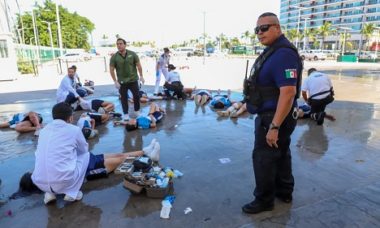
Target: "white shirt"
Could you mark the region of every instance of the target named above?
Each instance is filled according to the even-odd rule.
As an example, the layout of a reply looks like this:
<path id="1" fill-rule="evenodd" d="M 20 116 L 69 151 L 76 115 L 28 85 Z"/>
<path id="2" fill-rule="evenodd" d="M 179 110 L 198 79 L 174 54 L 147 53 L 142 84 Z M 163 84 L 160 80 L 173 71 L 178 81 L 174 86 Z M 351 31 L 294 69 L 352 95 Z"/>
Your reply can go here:
<path id="1" fill-rule="evenodd" d="M 316 72 L 311 73 L 308 78 L 305 79 L 302 85 L 302 91 L 304 91 L 308 92 L 308 97 L 310 97 L 320 92 L 329 91 L 332 87 L 332 83 L 330 79 L 326 74 L 320 72 L 314 71 Z M 319 100 L 327 97 L 330 93 L 325 93 L 312 98 Z"/>
<path id="2" fill-rule="evenodd" d="M 81 116 L 78 121 L 77 124 L 77 125 L 81 130 L 84 126 L 89 127 L 91 128 L 91 120 L 90 116 L 86 115 L 88 116 L 83 117 Z"/>
<path id="3" fill-rule="evenodd" d="M 33 183 L 37 185 L 43 192 L 51 192 L 53 191 L 58 194 L 65 194 L 74 198 L 76 197 L 83 183 L 89 162 L 89 158 L 88 145 L 81 131 L 78 127 L 61 120 L 54 120 L 41 130 L 38 141 L 37 149 L 35 153 L 36 158 L 34 170 L 32 176 Z"/>
<path id="4" fill-rule="evenodd" d="M 159 59 L 158 62 L 160 70 L 161 69 L 166 69 L 168 67 L 170 59 L 170 55 L 168 55 L 162 54 Z"/>
<path id="5" fill-rule="evenodd" d="M 168 73 L 167 80 L 170 84 L 171 83 L 176 81 L 180 81 L 180 76 L 178 72 L 174 71 L 171 71 Z"/>
<path id="6" fill-rule="evenodd" d="M 67 75 L 62 79 L 62 80 L 58 89 L 57 90 L 56 94 L 57 96 L 57 103 L 64 102 L 69 92 L 71 92 L 77 97 L 79 96 L 76 91 L 75 88 L 75 81 L 72 79 Z"/>
<path id="7" fill-rule="evenodd" d="M 79 104 L 82 109 L 86 111 L 95 111 L 92 108 L 92 101 L 90 100 L 80 99 L 80 100 Z"/>

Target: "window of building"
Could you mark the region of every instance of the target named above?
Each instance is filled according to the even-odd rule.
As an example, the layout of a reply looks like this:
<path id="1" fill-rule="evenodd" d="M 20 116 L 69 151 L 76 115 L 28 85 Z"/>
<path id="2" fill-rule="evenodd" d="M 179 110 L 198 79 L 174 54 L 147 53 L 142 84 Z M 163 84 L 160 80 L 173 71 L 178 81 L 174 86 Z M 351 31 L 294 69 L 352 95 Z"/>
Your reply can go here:
<path id="1" fill-rule="evenodd" d="M 8 58 L 8 50 L 7 41 L 5 40 L 0 40 L 0 58 Z"/>

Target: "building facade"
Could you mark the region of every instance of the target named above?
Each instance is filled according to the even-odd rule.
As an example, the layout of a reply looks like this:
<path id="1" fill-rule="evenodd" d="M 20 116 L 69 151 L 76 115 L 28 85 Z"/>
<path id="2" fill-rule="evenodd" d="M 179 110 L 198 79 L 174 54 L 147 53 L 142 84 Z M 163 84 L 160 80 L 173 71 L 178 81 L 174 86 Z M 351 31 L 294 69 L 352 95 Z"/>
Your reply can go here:
<path id="1" fill-rule="evenodd" d="M 362 41 L 363 37 L 359 34 L 365 23 L 373 23 L 375 26 L 380 28 L 380 0 L 281 0 L 280 17 L 280 21 L 285 30 L 298 29 L 302 33 L 305 28 L 317 29 L 326 22 L 330 22 L 332 24 L 332 28 L 342 33 L 345 32 L 350 34 L 348 39 L 358 47 Z M 333 44 L 338 39 L 338 36 L 327 37 L 326 42 L 333 46 Z"/>

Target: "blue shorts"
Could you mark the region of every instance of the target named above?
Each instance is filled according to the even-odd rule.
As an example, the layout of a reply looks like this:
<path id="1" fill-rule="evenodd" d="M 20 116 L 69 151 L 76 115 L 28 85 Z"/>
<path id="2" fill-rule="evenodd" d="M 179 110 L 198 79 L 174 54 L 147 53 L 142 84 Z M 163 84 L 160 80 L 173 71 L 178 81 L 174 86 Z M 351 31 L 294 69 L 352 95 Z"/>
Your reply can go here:
<path id="1" fill-rule="evenodd" d="M 205 95 L 209 96 L 210 99 L 210 94 L 208 92 L 204 91 L 201 91 L 199 92 L 195 95 L 200 95 L 201 96 Z"/>
<path id="2" fill-rule="evenodd" d="M 97 113 L 93 113 L 89 112 L 90 113 L 86 113 L 90 116 L 90 118 L 95 120 L 95 126 L 98 126 L 102 124 L 102 114 Z"/>
<path id="3" fill-rule="evenodd" d="M 104 101 L 99 99 L 95 99 L 91 101 L 91 108 L 97 112 L 100 107 L 102 107 L 102 105 Z"/>
<path id="4" fill-rule="evenodd" d="M 90 157 L 88 166 L 86 172 L 86 174 L 87 176 L 89 172 L 96 169 L 105 168 L 104 163 L 104 156 L 103 154 L 95 155 L 91 153 L 90 152 Z"/>
<path id="5" fill-rule="evenodd" d="M 155 117 L 156 123 L 160 122 L 160 121 L 163 117 L 163 112 L 159 111 L 156 111 L 153 113 L 150 114 L 153 115 L 154 119 Z"/>

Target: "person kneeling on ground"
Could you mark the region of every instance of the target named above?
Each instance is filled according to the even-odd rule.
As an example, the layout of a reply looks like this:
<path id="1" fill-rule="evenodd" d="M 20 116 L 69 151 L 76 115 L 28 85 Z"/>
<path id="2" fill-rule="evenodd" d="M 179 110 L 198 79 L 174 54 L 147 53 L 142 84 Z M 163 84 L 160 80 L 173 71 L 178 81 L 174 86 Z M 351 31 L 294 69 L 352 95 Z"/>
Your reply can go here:
<path id="1" fill-rule="evenodd" d="M 215 108 L 216 109 L 222 109 L 226 107 L 230 107 L 232 104 L 230 97 L 232 91 L 228 90 L 227 95 L 222 95 L 220 94 L 220 90 L 218 90 L 217 95 L 215 95 L 212 99 L 210 103 L 211 107 Z"/>
<path id="2" fill-rule="evenodd" d="M 176 68 L 173 64 L 169 64 L 168 67 L 169 72 L 167 78 L 167 80 L 164 85 L 164 90 L 165 94 L 169 100 L 175 96 L 177 96 L 178 99 L 182 100 L 186 99 L 186 95 L 183 91 L 184 87 L 181 81 L 180 80 L 180 76 L 178 72 L 174 71 Z M 170 93 L 172 92 L 173 94 Z"/>
<path id="3" fill-rule="evenodd" d="M 165 113 L 166 112 L 155 103 L 153 101 L 150 105 L 150 108 L 148 116 L 139 116 L 135 119 L 131 119 L 128 121 L 122 122 L 124 121 L 115 121 L 114 124 L 117 125 L 119 124 L 124 125 L 127 131 L 131 131 L 135 130 L 139 128 L 144 129 L 155 128 L 157 123 L 159 123 L 163 117 Z"/>
<path id="4" fill-rule="evenodd" d="M 227 110 L 223 111 L 217 111 L 218 116 L 223 117 L 228 117 L 228 116 L 232 118 L 236 118 L 240 115 L 247 111 L 247 109 L 245 101 L 243 100 L 244 101 L 237 102 L 232 104 Z"/>
<path id="5" fill-rule="evenodd" d="M 42 129 L 42 124 L 43 120 L 42 116 L 38 113 L 31 111 L 32 112 L 24 113 L 18 113 L 13 115 L 11 119 L 7 122 L 3 123 L 0 123 L 0 128 L 12 128 L 16 130 L 17 132 L 21 133 L 25 133 L 33 131 L 35 131 L 34 135 L 38 137 L 41 127 Z"/>
<path id="6" fill-rule="evenodd" d="M 53 117 L 53 121 L 46 126 L 41 132 L 35 154 L 35 167 L 32 173 L 25 173 L 20 180 L 20 190 L 26 192 L 32 192 L 37 189 L 45 193 L 44 199 L 44 203 L 47 204 L 56 200 L 56 194 L 65 194 L 64 200 L 72 202 L 82 199 L 83 195 L 80 189 L 84 182 L 84 178 L 91 179 L 90 175 L 94 174 L 98 175 L 100 173 L 93 171 L 101 169 L 107 174 L 115 170 L 128 157 L 135 157 L 144 155 L 144 150 L 146 154 L 155 154 L 159 153 L 160 147 L 159 143 L 154 141 L 142 151 L 138 151 L 126 153 L 94 155 L 88 151 L 88 145 L 79 127 L 72 125 L 73 119 L 73 113 L 69 104 L 61 102 L 55 105 L 52 111 Z"/>

